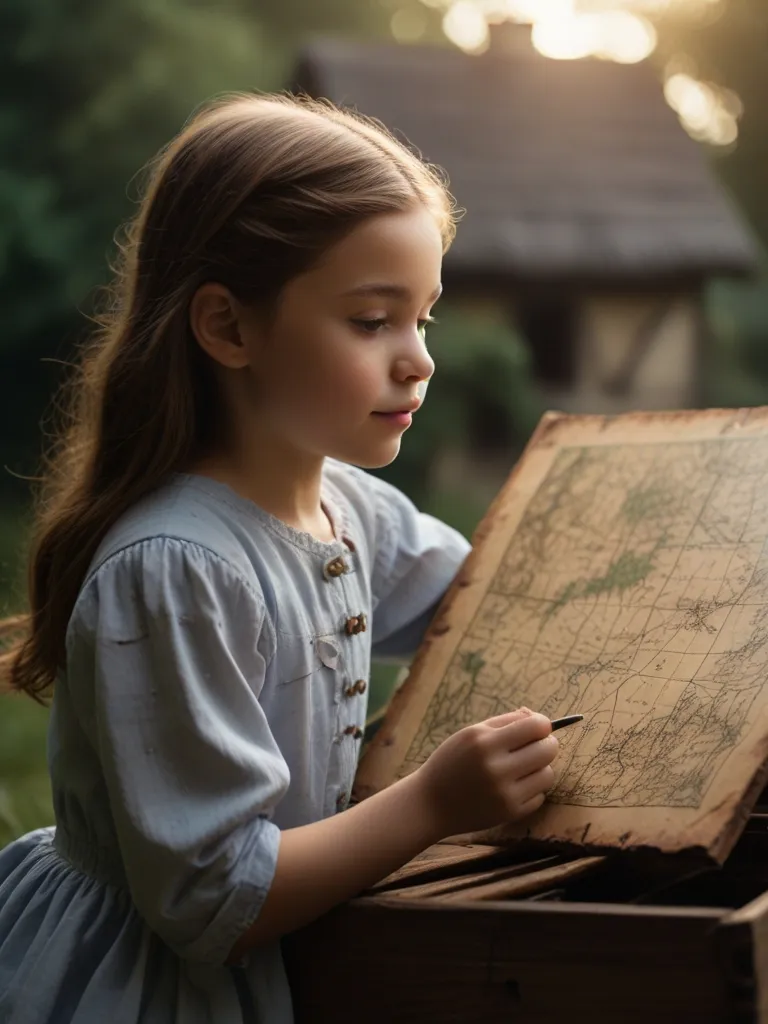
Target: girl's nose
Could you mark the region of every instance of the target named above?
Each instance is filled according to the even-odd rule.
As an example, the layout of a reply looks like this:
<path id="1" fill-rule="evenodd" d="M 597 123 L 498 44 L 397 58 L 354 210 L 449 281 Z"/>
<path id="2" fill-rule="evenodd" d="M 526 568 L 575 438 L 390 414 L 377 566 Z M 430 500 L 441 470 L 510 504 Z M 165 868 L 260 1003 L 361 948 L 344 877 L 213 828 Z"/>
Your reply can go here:
<path id="1" fill-rule="evenodd" d="M 423 339 L 419 336 L 409 347 L 407 352 L 401 353 L 394 363 L 393 376 L 399 381 L 404 382 L 410 380 L 426 381 L 430 379 L 434 372 L 435 365 L 424 343 Z"/>

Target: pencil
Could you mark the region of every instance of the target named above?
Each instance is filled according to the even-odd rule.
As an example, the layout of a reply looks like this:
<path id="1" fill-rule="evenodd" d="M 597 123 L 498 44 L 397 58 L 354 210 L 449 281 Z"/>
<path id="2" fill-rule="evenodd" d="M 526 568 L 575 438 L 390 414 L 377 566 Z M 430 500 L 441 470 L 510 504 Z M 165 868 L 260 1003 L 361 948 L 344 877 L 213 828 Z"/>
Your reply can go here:
<path id="1" fill-rule="evenodd" d="M 553 731 L 572 725 L 583 720 L 584 715 L 580 714 L 576 714 L 554 720 L 551 723 Z"/>

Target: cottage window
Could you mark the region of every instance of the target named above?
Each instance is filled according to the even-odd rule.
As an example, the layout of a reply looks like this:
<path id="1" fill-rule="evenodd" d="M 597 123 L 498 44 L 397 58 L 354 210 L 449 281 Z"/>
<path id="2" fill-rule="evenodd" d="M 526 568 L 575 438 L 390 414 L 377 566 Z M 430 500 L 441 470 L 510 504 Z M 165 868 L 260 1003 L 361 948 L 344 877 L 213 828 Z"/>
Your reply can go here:
<path id="1" fill-rule="evenodd" d="M 572 386 L 576 381 L 577 340 L 579 324 L 579 306 L 577 301 L 567 296 L 555 295 L 543 295 L 521 299 L 517 304 L 517 320 L 519 328 L 530 350 L 534 375 L 542 383 L 559 386 Z"/>

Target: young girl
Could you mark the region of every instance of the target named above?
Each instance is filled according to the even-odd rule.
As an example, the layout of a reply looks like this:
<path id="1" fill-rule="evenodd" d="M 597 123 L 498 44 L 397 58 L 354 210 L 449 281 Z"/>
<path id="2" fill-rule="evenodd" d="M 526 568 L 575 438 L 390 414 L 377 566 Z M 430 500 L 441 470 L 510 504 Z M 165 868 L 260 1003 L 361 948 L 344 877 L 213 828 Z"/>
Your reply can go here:
<path id="1" fill-rule="evenodd" d="M 241 96 L 205 108 L 160 156 L 131 236 L 110 322 L 84 360 L 74 421 L 59 450 L 32 554 L 29 633 L 6 661 L 14 687 L 39 696 L 55 684 L 48 746 L 57 827 L 27 834 L 0 853 L 0 1019 L 6 1024 L 284 1024 L 292 1015 L 278 939 L 363 890 L 441 838 L 527 815 L 545 800 L 557 746 L 547 718 L 522 709 L 456 732 L 421 768 L 386 790 L 347 810 L 365 720 L 370 656 L 409 659 L 469 548 L 456 531 L 417 510 L 402 493 L 363 470 L 392 462 L 434 368 L 423 333 L 440 290 L 441 259 L 453 235 L 452 203 L 439 177 L 373 121 L 306 98 Z"/>

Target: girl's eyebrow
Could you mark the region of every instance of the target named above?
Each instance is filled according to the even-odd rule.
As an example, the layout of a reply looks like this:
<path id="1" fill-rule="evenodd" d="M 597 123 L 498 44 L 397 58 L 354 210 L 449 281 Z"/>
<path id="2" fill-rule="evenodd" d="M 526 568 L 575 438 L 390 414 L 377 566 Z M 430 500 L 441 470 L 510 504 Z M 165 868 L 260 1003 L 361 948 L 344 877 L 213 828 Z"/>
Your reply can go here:
<path id="1" fill-rule="evenodd" d="M 412 293 L 407 287 L 391 283 L 373 283 L 360 286 L 343 293 L 346 296 L 372 295 L 393 298 L 409 302 L 412 298 Z M 440 283 L 429 298 L 428 302 L 436 302 L 444 289 Z"/>

